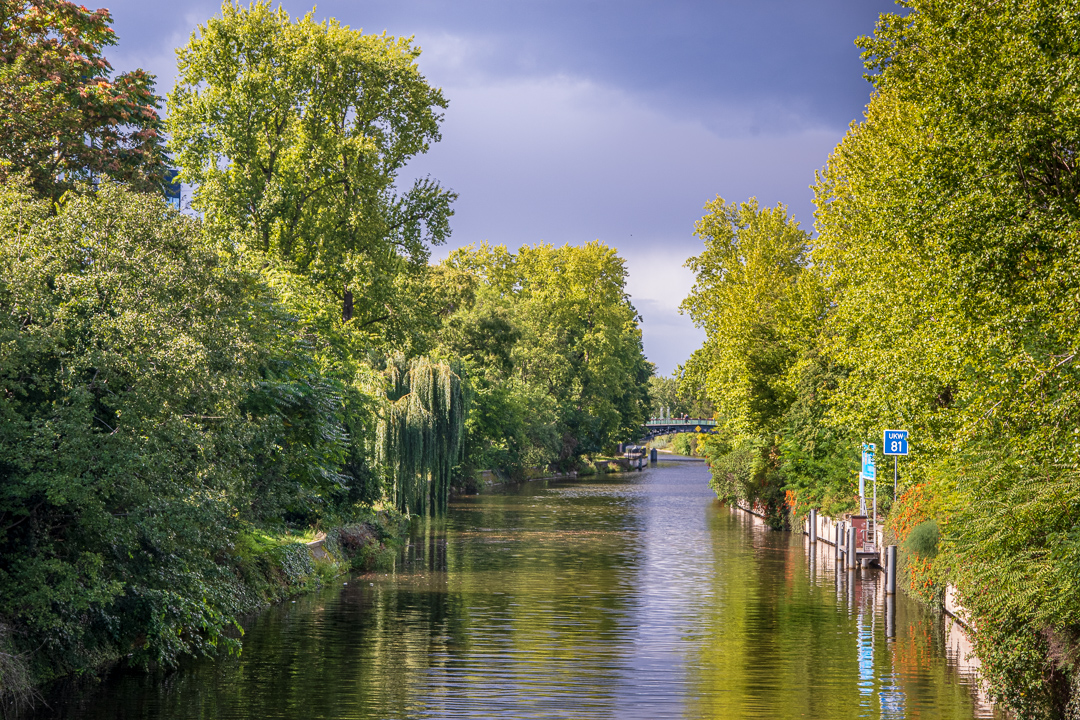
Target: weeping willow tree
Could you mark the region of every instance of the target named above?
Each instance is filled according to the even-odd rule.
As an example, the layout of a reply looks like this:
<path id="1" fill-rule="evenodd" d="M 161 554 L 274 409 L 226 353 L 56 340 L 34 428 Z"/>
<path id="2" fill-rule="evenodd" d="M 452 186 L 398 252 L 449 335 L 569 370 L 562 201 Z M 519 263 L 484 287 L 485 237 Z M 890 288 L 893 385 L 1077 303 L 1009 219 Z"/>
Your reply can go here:
<path id="1" fill-rule="evenodd" d="M 378 426 L 378 458 L 381 465 L 389 471 L 390 494 L 397 508 L 403 512 L 424 514 L 444 512 L 448 503 L 451 474 L 461 455 L 467 409 L 465 392 L 457 369 L 446 362 L 432 362 L 424 357 L 407 360 L 400 354 L 390 359 L 386 372 L 388 380 L 387 398 L 390 402 Z"/>

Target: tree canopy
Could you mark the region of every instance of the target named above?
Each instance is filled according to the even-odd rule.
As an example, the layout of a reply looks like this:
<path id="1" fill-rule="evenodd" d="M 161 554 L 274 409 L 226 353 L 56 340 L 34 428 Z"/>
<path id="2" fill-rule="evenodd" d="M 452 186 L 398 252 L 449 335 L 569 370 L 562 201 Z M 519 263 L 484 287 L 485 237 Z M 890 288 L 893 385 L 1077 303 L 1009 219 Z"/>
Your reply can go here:
<path id="1" fill-rule="evenodd" d="M 441 243 L 449 234 L 450 205 L 455 195 L 428 178 L 416 181 L 408 190 L 398 193 L 395 182 L 408 161 L 439 139 L 439 124 L 446 102 L 439 90 L 428 85 L 415 63 L 420 51 L 407 39 L 361 33 L 331 19 L 317 24 L 310 13 L 294 21 L 284 9 L 272 9 L 269 2 L 258 2 L 246 8 L 226 1 L 219 17 L 208 20 L 179 51 L 179 79 L 169 98 L 169 144 L 184 181 L 196 185 L 192 206 L 203 212 L 210 226 L 230 235 L 244 247 L 275 259 L 285 268 L 328 287 L 337 295 L 343 320 L 365 325 L 386 320 L 388 306 L 400 301 L 392 291 L 394 278 L 404 269 L 424 267 L 430 245 Z"/>
<path id="2" fill-rule="evenodd" d="M 479 282 L 474 313 L 480 311 L 470 336 L 486 326 L 493 342 L 484 346 L 490 358 L 487 379 L 480 384 L 503 384 L 504 389 L 487 388 L 500 403 L 511 402 L 503 393 L 513 386 L 522 420 L 550 412 L 544 450 L 533 458 L 570 464 L 583 454 L 594 455 L 615 443 L 637 437 L 647 410 L 647 381 L 653 370 L 642 354 L 639 318 L 625 290 L 625 264 L 614 250 L 596 241 L 583 246 L 526 245 L 513 254 L 503 246 L 484 245 L 452 252 L 445 265 L 476 276 Z M 457 352 L 476 355 L 476 351 L 459 346 Z M 495 439 L 501 434 L 491 427 Z M 473 348 L 477 339 L 468 338 Z"/>
<path id="3" fill-rule="evenodd" d="M 1076 546 L 1070 536 L 1080 509 L 1075 480 L 1078 459 L 1076 369 L 1080 277 L 1077 273 L 1077 174 L 1074 160 L 1080 129 L 1076 114 L 1079 24 L 1073 4 L 1036 0 L 1002 2 L 912 2 L 908 16 L 884 15 L 874 37 L 861 41 L 876 90 L 864 118 L 836 149 L 817 185 L 820 237 L 813 253 L 834 304 L 828 323 L 826 353 L 852 367 L 835 396 L 837 418 L 861 428 L 900 422 L 918 436 L 920 447 L 909 472 L 909 483 L 924 483 L 944 530 L 937 568 L 956 584 L 980 631 L 975 637 L 984 670 L 998 698 L 1026 717 L 1057 717 L 1080 684 L 1072 649 L 1079 643 L 1075 630 L 1080 598 L 1067 568 Z"/>
<path id="4" fill-rule="evenodd" d="M 154 77 L 139 69 L 110 79 L 111 67 L 102 54 L 103 47 L 116 44 L 108 10 L 92 11 L 67 0 L 0 0 L 0 180 L 25 175 L 33 190 L 54 198 L 82 183 L 108 177 L 148 191 L 163 188 L 165 171 L 158 97 L 154 93 Z"/>
<path id="5" fill-rule="evenodd" d="M 955 585 L 967 610 L 984 676 L 996 698 L 1023 718 L 1069 717 L 1080 697 L 1076 525 L 1080 517 L 1077 368 L 1080 295 L 1077 171 L 1080 22 L 1075 3 L 1046 0 L 910 1 L 904 14 L 883 14 L 874 36 L 859 40 L 874 91 L 863 118 L 852 126 L 815 181 L 817 237 L 786 241 L 784 229 L 752 208 L 718 205 L 699 225 L 707 250 L 690 262 L 699 279 L 685 307 L 709 335 L 687 372 L 706 388 L 728 430 L 709 448 L 719 492 L 784 509 L 773 515 L 777 524 L 811 506 L 850 510 L 858 444 L 878 441 L 883 428 L 908 428 L 913 442 L 896 499 L 883 494 L 891 538 L 902 543 L 914 527 L 940 527 L 939 550 L 906 562 L 911 592 L 939 602 L 947 582 Z"/>

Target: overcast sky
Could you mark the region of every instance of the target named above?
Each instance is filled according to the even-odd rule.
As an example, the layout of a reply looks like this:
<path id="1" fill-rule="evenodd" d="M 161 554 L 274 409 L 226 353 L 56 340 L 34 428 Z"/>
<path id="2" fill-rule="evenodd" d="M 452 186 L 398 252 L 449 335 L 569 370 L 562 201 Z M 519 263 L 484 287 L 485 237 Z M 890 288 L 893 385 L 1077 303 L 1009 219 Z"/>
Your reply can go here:
<path id="1" fill-rule="evenodd" d="M 336 0 L 318 5 L 316 18 L 334 17 L 357 30 L 413 37 L 423 51 L 418 63 L 430 83 L 442 88 L 449 101 L 441 142 L 411 165 L 413 175 L 430 175 L 459 193 L 451 242 L 433 255 L 441 259 L 450 248 L 488 240 L 515 248 L 527 243 L 580 244 L 597 239 L 617 248 L 628 264 L 630 293 L 643 321 L 645 353 L 667 375 L 699 346 L 704 336 L 677 308 L 694 279 L 682 264 L 703 247 L 691 233 L 705 203 L 718 195 L 735 202 L 754 196 L 764 205 L 784 204 L 806 230 L 813 224 L 810 184 L 851 121 L 860 117 L 870 92 L 853 39 L 872 32 L 879 13 L 894 9 L 884 0 L 595 1 L 585 0 Z M 196 26 L 220 11 L 219 2 L 124 0 L 109 4 L 120 45 L 105 52 L 117 71 L 141 67 L 157 75 L 161 95 L 171 90 L 175 76 L 175 48 L 186 43 Z M 282 2 L 294 16 L 311 10 L 311 3 Z"/>

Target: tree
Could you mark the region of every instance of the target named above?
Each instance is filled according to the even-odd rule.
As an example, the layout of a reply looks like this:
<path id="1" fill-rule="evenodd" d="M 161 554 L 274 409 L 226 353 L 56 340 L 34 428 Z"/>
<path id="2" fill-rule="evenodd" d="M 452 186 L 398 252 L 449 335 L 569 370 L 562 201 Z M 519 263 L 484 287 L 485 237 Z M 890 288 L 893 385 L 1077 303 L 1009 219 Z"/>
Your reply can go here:
<path id="1" fill-rule="evenodd" d="M 154 93 L 154 77 L 139 69 L 110 79 L 111 66 L 101 54 L 102 48 L 116 43 L 108 10 L 91 11 L 66 0 L 0 0 L 0 180 L 25 175 L 34 191 L 54 199 L 83 182 L 106 178 L 127 183 L 140 190 L 161 190 L 165 171 L 158 98 Z"/>
<path id="2" fill-rule="evenodd" d="M 676 417 L 685 414 L 695 418 L 711 418 L 714 413 L 712 402 L 707 398 L 700 383 L 696 383 L 687 377 L 684 365 L 678 365 L 670 377 L 653 376 L 649 378 L 650 414 L 659 418 L 661 411 L 666 411 L 669 417 Z"/>
<path id="3" fill-rule="evenodd" d="M 468 360 L 470 381 L 476 390 L 469 439 L 471 450 L 505 468 L 562 463 L 571 467 L 582 454 L 596 454 L 613 443 L 637 437 L 647 409 L 647 383 L 652 367 L 643 357 L 637 314 L 625 292 L 625 266 L 614 250 L 596 241 L 583 247 L 538 245 L 512 253 L 503 246 L 458 249 L 444 263 L 451 269 L 473 275 L 478 280 L 473 302 L 452 315 L 444 327 L 445 347 Z"/>
<path id="4" fill-rule="evenodd" d="M 175 90 L 169 95 L 169 142 L 184 181 L 196 184 L 192 205 L 203 212 L 210 226 L 235 238 L 248 251 L 259 253 L 335 293 L 342 320 L 363 327 L 388 320 L 394 304 L 407 300 L 392 293 L 394 278 L 404 271 L 424 269 L 428 255 L 427 243 L 440 244 L 449 234 L 450 205 L 455 196 L 429 179 L 419 180 L 400 196 L 395 190 L 396 178 L 409 159 L 439 139 L 440 110 L 447 106 L 440 91 L 428 85 L 415 64 L 420 51 L 407 39 L 362 34 L 332 20 L 319 24 L 308 14 L 294 23 L 284 9 L 271 10 L 269 2 L 257 2 L 247 9 L 226 1 L 220 17 L 209 20 L 178 53 L 180 74 Z"/>
<path id="5" fill-rule="evenodd" d="M 386 372 L 388 385 L 386 413 L 378 425 L 378 442 L 379 460 L 388 468 L 390 476 L 390 498 L 399 510 L 423 515 L 446 513 L 453 470 L 460 460 L 467 414 L 467 397 L 458 371 L 448 363 L 433 363 L 425 357 L 408 361 L 400 354 L 390 359 Z"/>
<path id="6" fill-rule="evenodd" d="M 781 526 L 788 522 L 787 491 L 808 491 L 818 499 L 835 498 L 838 472 L 831 453 L 843 447 L 824 421 L 824 404 L 817 376 L 822 369 L 816 355 L 819 329 L 826 306 L 820 283 L 809 267 L 810 238 L 781 206 L 762 210 L 754 199 L 742 204 L 726 203 L 719 197 L 705 206 L 708 212 L 696 226 L 696 234 L 705 241 L 704 253 L 687 261 L 697 279 L 682 307 L 707 334 L 704 346 L 692 355 L 680 377 L 680 389 L 703 391 L 715 405 L 721 433 L 701 443 L 713 468 L 713 487 L 721 497 L 763 504 L 772 525 Z"/>
<path id="7" fill-rule="evenodd" d="M 0 360 L 0 566 L 0 615 L 15 628 L 21 649 L 30 650 L 36 676 L 93 668 L 104 657 L 134 653 L 136 661 L 172 663 L 178 655 L 232 643 L 223 633 L 236 609 L 235 579 L 219 565 L 240 522 L 252 520 L 253 488 L 263 481 L 251 453 L 260 446 L 283 447 L 280 418 L 273 412 L 258 414 L 243 404 L 257 383 L 274 334 L 261 310 L 268 303 L 252 277 L 224 261 L 219 248 L 202 240 L 196 221 L 172 211 L 164 200 L 106 184 L 96 193 L 70 197 L 60 204 L 30 197 L 23 189 L 7 187 L 0 193 L 0 335 L 5 350 Z M 280 451 L 277 460 L 294 466 L 298 459 Z"/>
<path id="8" fill-rule="evenodd" d="M 560 459 L 598 453 L 611 444 L 638 437 L 647 409 L 647 380 L 653 373 L 642 352 L 639 318 L 625 290 L 625 263 L 614 250 L 596 241 L 580 247 L 541 245 L 520 248 L 514 262 L 517 279 L 515 290 L 522 324 L 523 337 L 514 356 L 521 376 L 536 378 L 558 403 L 566 437 Z"/>
<path id="9" fill-rule="evenodd" d="M 908 483 L 920 483 L 932 496 L 942 534 L 942 550 L 933 561 L 957 585 L 977 630 L 974 640 L 994 696 L 1024 718 L 1062 717 L 1080 701 L 1077 622 L 1080 600 L 1072 573 L 1078 500 L 1075 472 L 1080 456 L 1075 434 L 1080 411 L 1076 358 L 1080 356 L 1080 261 L 1076 239 L 1080 235 L 1078 87 L 1073 80 L 1080 72 L 1080 24 L 1074 3 L 1039 0 L 914 2 L 906 16 L 883 15 L 874 37 L 860 40 L 876 91 L 862 119 L 836 148 L 817 184 L 818 232 L 812 257 L 831 303 L 821 346 L 827 359 L 848 366 L 830 400 L 835 418 L 862 431 L 903 424 L 919 441 L 909 462 Z"/>
<path id="10" fill-rule="evenodd" d="M 681 307 L 708 334 L 704 347 L 695 353 L 686 370 L 689 375 L 699 374 L 710 399 L 714 402 L 729 432 L 736 434 L 756 434 L 774 432 L 790 401 L 790 390 L 785 384 L 787 370 L 793 363 L 797 346 L 792 328 L 804 311 L 799 309 L 801 277 L 806 266 L 810 238 L 780 205 L 773 209 L 759 209 L 756 199 L 736 205 L 718 198 L 704 206 L 708 213 L 695 225 L 695 234 L 705 242 L 705 251 L 685 263 L 695 272 L 695 284 Z"/>
<path id="11" fill-rule="evenodd" d="M 662 417 L 666 412 L 668 417 L 680 416 L 687 411 L 682 404 L 678 395 L 677 378 L 660 376 L 653 374 L 648 381 L 650 404 L 649 411 L 651 417 Z"/>

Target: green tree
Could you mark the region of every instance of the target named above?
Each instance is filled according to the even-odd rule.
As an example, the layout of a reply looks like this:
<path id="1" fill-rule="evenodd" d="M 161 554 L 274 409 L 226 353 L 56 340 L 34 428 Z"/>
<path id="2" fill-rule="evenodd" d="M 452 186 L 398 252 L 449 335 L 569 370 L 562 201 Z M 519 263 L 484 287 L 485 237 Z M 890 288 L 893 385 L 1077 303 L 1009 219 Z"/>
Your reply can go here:
<path id="1" fill-rule="evenodd" d="M 448 321 L 446 340 L 473 364 L 469 374 L 474 384 L 476 423 L 470 430 L 476 450 L 494 461 L 543 465 L 553 462 L 573 465 L 582 454 L 595 454 L 611 444 L 638 436 L 647 408 L 647 382 L 652 370 L 642 353 L 638 317 L 625 291 L 625 266 L 615 251 L 597 242 L 582 247 L 539 245 L 511 253 L 503 246 L 485 246 L 454 251 L 445 263 L 450 268 L 476 276 L 478 284 L 473 303 Z"/>
<path id="2" fill-rule="evenodd" d="M 105 185 L 95 194 L 70 198 L 58 206 L 9 187 L 0 192 L 0 343 L 0 394 L 0 616 L 14 629 L 20 649 L 31 653 L 35 676 L 92 668 L 109 657 L 132 654 L 135 662 L 173 663 L 179 654 L 236 644 L 223 634 L 238 610 L 236 579 L 220 564 L 240 523 L 253 521 L 256 493 L 267 483 L 251 453 L 259 447 L 288 445 L 278 413 L 257 414 L 244 405 L 257 388 L 275 336 L 272 318 L 262 312 L 268 298 L 251 276 L 223 260 L 220 248 L 203 240 L 196 221 L 179 215 L 162 200 Z M 308 462 L 295 451 L 276 454 L 285 466 Z"/>
<path id="3" fill-rule="evenodd" d="M 426 265 L 429 243 L 441 243 L 449 234 L 450 204 L 455 196 L 427 178 L 398 195 L 394 184 L 408 160 L 439 139 L 440 110 L 447 106 L 440 91 L 428 85 L 415 64 L 420 51 L 406 39 L 364 34 L 329 20 L 319 25 L 309 14 L 294 22 L 286 11 L 261 1 L 246 9 L 226 1 L 219 17 L 209 20 L 178 53 L 180 75 L 169 100 L 170 145 L 185 181 L 196 185 L 192 206 L 202 211 L 211 227 L 232 237 L 248 250 L 266 255 L 289 271 L 299 273 L 336 297 L 340 318 L 363 328 L 389 320 L 395 305 L 408 301 L 396 292 L 395 279 L 405 270 L 422 271 Z"/>
<path id="4" fill-rule="evenodd" d="M 848 367 L 830 400 L 836 420 L 866 433 L 896 424 L 911 428 L 916 452 L 909 460 L 908 483 L 921 482 L 933 493 L 943 540 L 934 562 L 949 570 L 973 616 L 977 649 L 993 694 L 1024 718 L 1063 717 L 1070 702 L 1080 702 L 1076 623 L 1080 600 L 1070 572 L 1076 504 L 1074 473 L 1080 454 L 1074 435 L 1080 399 L 1075 388 L 1080 308 L 1078 175 L 1074 158 L 1080 141 L 1075 78 L 1080 69 L 1080 21 L 1073 4 L 1041 0 L 915 2 L 906 15 L 883 15 L 874 37 L 860 40 L 876 90 L 862 122 L 852 127 L 817 182 L 818 232 L 813 257 L 831 304 L 821 347 L 827 359 Z"/>
<path id="5" fill-rule="evenodd" d="M 706 205 L 707 214 L 696 224 L 695 234 L 705 242 L 705 252 L 686 261 L 696 276 L 694 286 L 681 307 L 708 334 L 705 343 L 688 364 L 688 373 L 699 373 L 709 397 L 714 401 L 729 432 L 738 435 L 774 432 L 792 397 L 786 382 L 788 369 L 793 363 L 798 347 L 790 327 L 805 311 L 800 306 L 802 295 L 799 281 L 806 267 L 810 238 L 781 206 L 760 210 L 755 199 L 740 204 L 726 203 L 719 197 Z"/>
<path id="6" fill-rule="evenodd" d="M 398 509 L 406 513 L 443 514 L 447 508 L 453 471 L 460 459 L 463 444 L 467 411 L 467 397 L 458 369 L 447 363 L 433 363 L 424 357 L 408 361 L 400 354 L 390 359 L 386 372 L 389 387 L 387 395 L 390 402 L 378 427 L 379 460 L 390 470 L 390 497 Z"/>
<path id="7" fill-rule="evenodd" d="M 615 251 L 596 241 L 580 247 L 540 245 L 520 248 L 515 261 L 520 286 L 517 290 L 524 336 L 516 358 L 522 376 L 542 378 L 549 393 L 558 401 L 567 439 L 560 454 L 565 460 L 583 453 L 592 455 L 617 442 L 637 437 L 647 409 L 647 381 L 653 371 L 643 356 L 639 318 L 625 290 L 625 264 Z"/>
<path id="8" fill-rule="evenodd" d="M 790 487 L 781 456 L 781 446 L 793 446 L 818 461 L 824 450 L 806 442 L 805 419 L 808 408 L 817 408 L 821 397 L 803 381 L 808 372 L 825 303 L 816 277 L 808 271 L 810 238 L 787 213 L 783 206 L 762 210 L 755 201 L 730 205 L 719 198 L 705 205 L 708 212 L 696 226 L 696 233 L 705 243 L 705 252 L 686 261 L 696 275 L 695 284 L 682 307 L 707 334 L 705 343 L 688 361 L 679 386 L 701 389 L 715 405 L 717 418 L 722 421 L 721 436 L 701 444 L 713 463 L 714 487 L 722 497 L 764 504 L 773 525 L 786 523 L 785 491 Z M 807 463 L 789 462 L 787 470 L 803 470 Z M 792 488 L 817 484 L 803 482 L 796 472 Z M 815 423 L 811 434 L 822 431 Z"/>
<path id="9" fill-rule="evenodd" d="M 664 377 L 653 374 L 648 381 L 650 404 L 649 410 L 651 417 L 662 417 L 666 412 L 669 417 L 678 416 L 689 411 L 682 403 L 678 393 L 678 383 L 675 377 Z"/>
<path id="10" fill-rule="evenodd" d="M 0 180 L 25 175 L 34 191 L 54 199 L 83 182 L 105 178 L 124 182 L 142 190 L 160 190 L 164 182 L 164 159 L 158 98 L 154 93 L 153 77 L 139 69 L 110 79 L 111 67 L 101 53 L 103 47 L 116 44 L 108 10 L 91 11 L 66 0 L 1 0 L 0 5 Z"/>

